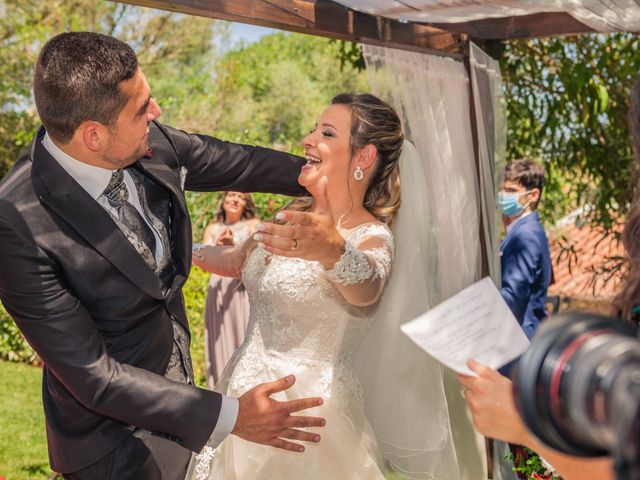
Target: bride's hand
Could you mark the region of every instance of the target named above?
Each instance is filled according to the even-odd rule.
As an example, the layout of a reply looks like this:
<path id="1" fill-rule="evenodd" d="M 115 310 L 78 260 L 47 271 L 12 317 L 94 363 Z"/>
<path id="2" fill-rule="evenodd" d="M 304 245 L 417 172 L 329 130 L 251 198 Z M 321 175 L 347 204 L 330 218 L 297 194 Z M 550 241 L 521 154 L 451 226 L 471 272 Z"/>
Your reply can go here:
<path id="1" fill-rule="evenodd" d="M 324 418 L 301 416 L 293 416 L 292 413 L 322 405 L 323 401 L 319 398 L 307 398 L 281 402 L 269 397 L 278 392 L 286 390 L 295 383 L 295 377 L 291 375 L 273 382 L 259 385 L 248 391 L 239 398 L 239 409 L 237 419 L 232 433 L 246 440 L 294 452 L 304 452 L 304 446 L 286 439 L 318 443 L 321 435 L 299 429 L 309 427 L 320 427 L 325 425 Z"/>
<path id="2" fill-rule="evenodd" d="M 261 243 L 264 248 L 271 253 L 283 256 L 300 258 L 318 261 L 327 269 L 331 269 L 344 253 L 345 241 L 336 228 L 327 193 L 327 179 L 323 176 L 318 194 L 314 197 L 316 208 L 314 212 L 281 211 L 276 216 L 276 220 L 289 223 L 289 225 L 281 225 L 269 223 L 261 223 L 256 226 L 257 233 L 252 237 Z"/>

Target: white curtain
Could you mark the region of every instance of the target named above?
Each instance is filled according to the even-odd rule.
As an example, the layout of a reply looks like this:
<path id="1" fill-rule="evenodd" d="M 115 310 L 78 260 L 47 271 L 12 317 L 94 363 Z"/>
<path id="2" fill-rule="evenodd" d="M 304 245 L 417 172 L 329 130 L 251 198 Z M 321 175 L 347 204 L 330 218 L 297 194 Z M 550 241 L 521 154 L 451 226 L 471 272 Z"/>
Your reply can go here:
<path id="1" fill-rule="evenodd" d="M 453 295 L 480 278 L 479 194 L 471 128 L 469 82 L 463 63 L 451 59 L 382 47 L 363 45 L 363 51 L 373 93 L 390 102 L 403 118 L 407 139 L 413 142 L 424 165 L 429 199 L 433 218 L 430 234 L 434 235 L 437 252 L 432 258 L 436 262 L 437 280 L 432 298 L 437 303 Z"/>
<path id="2" fill-rule="evenodd" d="M 597 31 L 603 32 L 622 31 L 640 31 L 640 0 L 495 0 L 484 2 L 472 0 L 337 0 L 335 1 L 353 9 L 379 16 L 416 22 L 437 23 L 457 23 L 485 19 L 527 15 L 546 12 L 566 12 L 579 21 Z"/>
<path id="3" fill-rule="evenodd" d="M 461 290 L 481 277 L 480 202 L 478 178 L 471 132 L 469 82 L 463 63 L 454 60 L 411 52 L 364 45 L 363 49 L 373 93 L 388 101 L 400 113 L 407 139 L 414 143 L 419 168 L 411 170 L 411 184 L 420 181 L 422 194 L 408 199 L 402 186 L 402 212 L 425 212 L 410 222 L 400 217 L 396 231 L 397 257 L 393 275 L 403 275 L 396 269 L 405 268 L 400 255 L 411 249 L 412 242 L 427 278 L 425 288 L 416 289 L 413 281 L 399 294 L 404 294 L 404 305 L 387 318 L 399 325 Z M 448 480 L 479 480 L 487 478 L 483 439 L 474 431 L 455 376 L 407 341 L 406 347 L 399 349 L 395 359 L 381 360 L 379 368 L 390 374 L 390 368 L 401 367 L 396 380 L 388 374 L 388 396 L 396 399 L 389 404 L 384 394 L 375 398 L 365 398 L 367 411 L 381 444 L 383 455 L 395 469 L 412 478 Z M 389 344 L 395 342 L 401 346 L 403 340 L 395 330 L 385 334 L 378 334 L 378 347 L 382 357 L 390 355 Z M 394 430 L 395 424 L 402 424 L 407 433 L 399 436 Z M 401 180 L 405 186 L 407 172 L 401 163 Z M 386 292 L 382 302 L 383 308 L 392 292 Z M 365 370 L 372 376 L 376 370 L 369 365 Z M 371 379 L 363 380 L 366 391 Z M 394 409 L 384 409 L 384 405 L 393 405 Z M 393 276 L 389 287 L 395 285 Z"/>

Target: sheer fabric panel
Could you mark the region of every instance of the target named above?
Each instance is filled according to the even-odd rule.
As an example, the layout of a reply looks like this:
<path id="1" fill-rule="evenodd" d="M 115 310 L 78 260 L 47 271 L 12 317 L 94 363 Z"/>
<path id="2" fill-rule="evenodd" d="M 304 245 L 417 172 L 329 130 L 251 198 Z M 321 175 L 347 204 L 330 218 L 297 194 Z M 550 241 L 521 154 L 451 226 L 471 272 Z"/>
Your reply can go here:
<path id="1" fill-rule="evenodd" d="M 480 275 L 480 251 L 477 173 L 471 131 L 469 86 L 467 73 L 462 63 L 451 59 L 382 47 L 362 45 L 373 93 L 388 101 L 401 115 L 407 139 L 413 142 L 425 169 L 427 194 L 432 214 L 431 231 L 424 234 L 434 236 L 435 255 L 431 257 L 437 273 L 431 300 L 437 303 L 455 294 L 478 279 Z"/>

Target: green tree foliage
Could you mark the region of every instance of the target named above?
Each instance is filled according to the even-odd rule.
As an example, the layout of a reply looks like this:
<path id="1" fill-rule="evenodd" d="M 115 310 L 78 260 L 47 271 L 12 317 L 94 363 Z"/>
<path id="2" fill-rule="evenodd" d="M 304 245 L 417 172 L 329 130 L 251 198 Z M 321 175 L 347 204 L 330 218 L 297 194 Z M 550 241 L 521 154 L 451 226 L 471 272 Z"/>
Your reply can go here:
<path id="1" fill-rule="evenodd" d="M 37 356 L 20 333 L 15 323 L 5 310 L 0 305 L 0 360 L 29 363 L 36 366 L 40 361 Z"/>
<path id="2" fill-rule="evenodd" d="M 279 146 L 289 151 L 301 152 L 300 141 L 313 126 L 314 122 L 333 96 L 340 92 L 367 89 L 367 84 L 364 75 L 349 65 L 342 67 L 339 57 L 340 44 L 322 38 L 296 34 L 277 33 L 264 37 L 258 42 L 236 51 L 229 52 L 222 60 L 217 71 L 215 105 L 217 112 L 214 129 L 221 137 L 243 142 Z"/>
<path id="3" fill-rule="evenodd" d="M 636 34 L 621 33 L 610 35 L 599 34 L 508 42 L 501 61 L 507 96 L 508 120 L 508 158 L 531 157 L 541 158 L 546 166 L 549 182 L 541 208 L 542 216 L 550 223 L 577 207 L 586 207 L 585 219 L 609 228 L 627 211 L 632 195 L 631 180 L 635 172 L 627 122 L 630 89 L 634 80 L 640 73 L 640 42 Z"/>
<path id="4" fill-rule="evenodd" d="M 205 117 L 207 113 L 202 106 L 209 103 L 214 93 L 215 68 L 219 58 L 219 47 L 226 41 L 230 23 L 216 22 L 210 19 L 173 14 L 160 13 L 156 10 L 143 10 L 141 15 L 130 15 L 136 21 L 125 24 L 126 32 L 116 32 L 117 37 L 130 44 L 137 53 L 140 64 L 150 83 L 153 96 L 157 100 L 163 111 L 160 121 L 184 129 L 189 129 L 194 113 L 202 111 Z M 141 21 L 145 24 L 142 37 L 136 24 Z"/>

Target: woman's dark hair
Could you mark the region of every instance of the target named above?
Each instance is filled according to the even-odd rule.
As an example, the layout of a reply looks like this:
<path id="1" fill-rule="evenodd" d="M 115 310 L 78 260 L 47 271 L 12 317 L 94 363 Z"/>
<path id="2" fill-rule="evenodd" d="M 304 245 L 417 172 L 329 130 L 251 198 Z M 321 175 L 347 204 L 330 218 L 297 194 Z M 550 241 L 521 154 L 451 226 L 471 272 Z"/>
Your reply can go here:
<path id="1" fill-rule="evenodd" d="M 249 193 L 243 193 L 245 201 L 245 206 L 241 216 L 241 218 L 246 219 L 252 219 L 256 217 L 256 209 L 254 201 L 252 195 Z M 229 192 L 225 191 L 221 197 L 218 209 L 216 212 L 214 219 L 215 222 L 226 222 L 226 214 L 224 210 L 224 201 L 226 197 Z"/>
<path id="2" fill-rule="evenodd" d="M 636 188 L 636 196 L 623 232 L 622 239 L 627 255 L 628 267 L 627 277 L 621 291 L 613 301 L 614 313 L 619 317 L 639 323 L 640 313 L 640 191 Z M 629 117 L 629 124 L 634 144 L 636 163 L 636 168 L 640 168 L 640 76 L 632 89 Z"/>
<path id="3" fill-rule="evenodd" d="M 66 143 L 71 139 L 75 131 L 84 121 L 93 120 L 109 127 L 115 123 L 119 114 L 130 99 L 120 88 L 120 83 L 133 78 L 138 68 L 136 55 L 130 46 L 112 37 L 92 32 L 69 32 L 60 34 L 49 40 L 41 50 L 36 64 L 34 78 L 34 94 L 37 111 L 46 130 L 53 139 Z"/>

